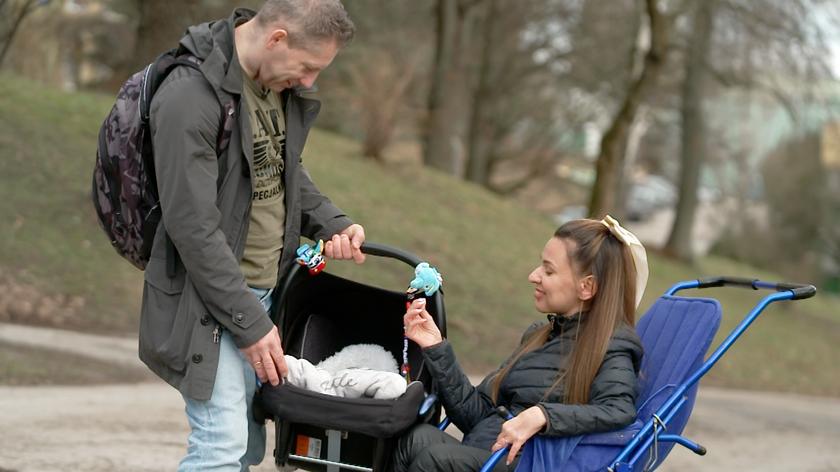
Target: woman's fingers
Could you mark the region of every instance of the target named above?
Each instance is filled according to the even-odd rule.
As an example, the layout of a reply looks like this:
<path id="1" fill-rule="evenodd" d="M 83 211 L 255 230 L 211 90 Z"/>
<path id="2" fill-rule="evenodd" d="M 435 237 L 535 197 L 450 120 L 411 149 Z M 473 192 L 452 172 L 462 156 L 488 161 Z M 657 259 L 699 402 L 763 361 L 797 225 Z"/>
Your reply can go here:
<path id="1" fill-rule="evenodd" d="M 404 320 L 407 320 L 417 318 L 422 318 L 424 310 L 424 303 L 417 303 L 418 301 L 416 300 L 410 304 L 404 316 Z"/>
<path id="2" fill-rule="evenodd" d="M 507 457 L 506 464 L 507 465 L 508 465 L 512 464 L 516 457 L 521 447 L 522 443 L 518 442 L 511 444 L 510 451 Z"/>
<path id="3" fill-rule="evenodd" d="M 497 439 L 491 447 L 491 452 L 495 452 L 506 447 L 507 443 L 503 440 L 502 440 L 498 438 Z"/>
<path id="4" fill-rule="evenodd" d="M 422 318 L 422 311 L 420 311 L 413 309 L 409 308 L 406 312 L 404 316 L 405 320 Z"/>
<path id="5" fill-rule="evenodd" d="M 509 465 L 515 460 L 516 456 L 521 448 L 523 442 L 518 440 L 509 440 L 505 437 L 505 433 L 503 430 L 499 435 L 491 448 L 492 453 L 507 447 L 511 448 L 506 458 L 506 464 Z"/>
<path id="6" fill-rule="evenodd" d="M 407 322 L 405 326 L 407 330 L 410 330 L 415 327 L 419 325 L 421 325 L 425 323 L 425 321 L 421 319 L 412 319 Z"/>

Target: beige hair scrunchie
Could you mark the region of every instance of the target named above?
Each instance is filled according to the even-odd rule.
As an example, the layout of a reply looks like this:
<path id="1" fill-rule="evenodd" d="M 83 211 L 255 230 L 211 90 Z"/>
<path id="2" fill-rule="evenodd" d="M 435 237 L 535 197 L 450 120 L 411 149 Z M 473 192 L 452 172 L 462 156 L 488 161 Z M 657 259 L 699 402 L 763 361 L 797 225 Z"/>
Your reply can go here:
<path id="1" fill-rule="evenodd" d="M 649 275 L 649 271 L 646 252 L 644 247 L 636 236 L 625 228 L 621 227 L 617 220 L 607 214 L 601 221 L 610 231 L 614 236 L 630 248 L 636 271 L 636 309 L 639 306 L 646 287 Z"/>

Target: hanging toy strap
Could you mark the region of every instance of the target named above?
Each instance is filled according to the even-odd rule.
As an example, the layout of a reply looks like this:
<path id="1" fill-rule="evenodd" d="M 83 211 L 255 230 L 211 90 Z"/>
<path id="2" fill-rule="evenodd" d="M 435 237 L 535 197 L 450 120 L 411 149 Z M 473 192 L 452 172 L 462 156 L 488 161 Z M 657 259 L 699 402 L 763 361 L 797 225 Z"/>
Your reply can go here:
<path id="1" fill-rule="evenodd" d="M 407 383 L 410 383 L 411 381 L 410 365 L 408 361 L 408 338 L 404 337 L 403 354 L 403 363 L 401 367 L 401 374 L 405 379 Z"/>
<path id="2" fill-rule="evenodd" d="M 440 287 L 442 283 L 442 277 L 436 269 L 425 262 L 421 262 L 415 269 L 415 277 L 410 283 L 406 293 L 406 310 L 410 307 L 412 301 L 418 298 L 427 298 L 432 296 Z M 403 339 L 403 361 L 400 370 L 401 375 L 405 378 L 407 383 L 411 382 L 410 364 L 408 356 L 409 340 L 404 334 Z"/>

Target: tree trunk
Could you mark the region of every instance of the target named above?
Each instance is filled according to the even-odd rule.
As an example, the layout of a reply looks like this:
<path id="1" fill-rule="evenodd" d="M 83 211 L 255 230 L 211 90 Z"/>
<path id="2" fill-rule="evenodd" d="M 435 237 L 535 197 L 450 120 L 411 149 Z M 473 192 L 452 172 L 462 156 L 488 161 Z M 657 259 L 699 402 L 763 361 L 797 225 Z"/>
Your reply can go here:
<path id="1" fill-rule="evenodd" d="M 468 15 L 469 9 L 462 6 L 460 0 L 439 0 L 437 6 L 437 24 L 435 58 L 428 108 L 427 124 L 425 128 L 424 161 L 426 165 L 453 175 L 461 175 L 464 157 L 463 130 L 465 126 L 465 111 L 467 107 L 467 88 L 464 71 L 464 58 L 468 41 L 470 37 Z"/>
<path id="2" fill-rule="evenodd" d="M 138 38 L 137 49 L 138 69 L 155 58 L 162 52 L 177 46 L 187 27 L 196 23 L 212 19 L 203 17 L 202 6 L 202 0 L 183 0 L 176 2 L 169 0 L 143 0 L 140 5 L 141 11 L 141 22 L 138 29 Z"/>
<path id="3" fill-rule="evenodd" d="M 664 249 L 667 254 L 685 261 L 692 261 L 694 257 L 692 236 L 698 200 L 698 191 L 700 175 L 707 150 L 705 141 L 706 131 L 702 100 L 704 95 L 705 69 L 713 27 L 714 0 L 700 1 L 694 18 L 692 35 L 686 62 L 686 72 L 683 84 L 681 113 L 682 119 L 681 168 L 678 188 L 679 192 L 675 218 L 668 240 Z"/>
<path id="4" fill-rule="evenodd" d="M 387 54 L 379 54 L 374 67 L 369 64 L 353 64 L 348 67 L 351 83 L 357 91 L 355 99 L 360 109 L 364 135 L 362 146 L 362 155 L 382 162 L 384 150 L 390 143 L 398 122 L 397 117 L 399 111 L 405 102 L 405 96 L 414 77 L 417 61 L 413 60 L 407 64 L 396 61 Z M 377 57 L 374 52 L 369 52 L 369 56 Z"/>
<path id="5" fill-rule="evenodd" d="M 630 129 L 640 104 L 644 101 L 646 94 L 656 83 L 664 67 L 672 20 L 657 9 L 657 0 L 646 0 L 646 12 L 649 22 L 651 41 L 643 63 L 643 68 L 637 79 L 632 83 L 619 110 L 601 141 L 601 148 L 596 163 L 596 176 L 589 204 L 589 216 L 598 217 L 620 209 L 618 202 L 620 174 L 623 170 L 626 150 Z"/>
<path id="6" fill-rule="evenodd" d="M 178 1 L 162 0 L 137 0 L 138 21 L 137 26 L 137 38 L 135 52 L 129 60 L 114 75 L 115 82 L 121 83 L 133 73 L 141 69 L 151 62 L 160 54 L 177 46 L 187 27 L 205 21 L 212 20 L 217 12 L 204 6 L 202 0 L 182 0 Z"/>
<path id="7" fill-rule="evenodd" d="M 15 36 L 20 26 L 20 25 L 27 15 L 31 13 L 35 0 L 26 0 L 26 2 L 20 10 L 12 23 L 11 28 L 3 40 L 2 50 L 0 50 L 0 66 L 2 66 L 3 61 L 9 50 Z M 0 3 L 0 7 L 4 6 Z"/>
<path id="8" fill-rule="evenodd" d="M 482 36 L 478 83 L 473 98 L 468 133 L 468 144 L 466 172 L 466 180 L 488 187 L 491 164 L 491 154 L 495 142 L 492 121 L 487 115 L 492 108 L 492 100 L 499 98 L 493 96 L 491 89 L 491 64 L 494 47 L 493 41 L 497 16 L 499 0 L 489 0 L 483 25 L 484 30 Z"/>

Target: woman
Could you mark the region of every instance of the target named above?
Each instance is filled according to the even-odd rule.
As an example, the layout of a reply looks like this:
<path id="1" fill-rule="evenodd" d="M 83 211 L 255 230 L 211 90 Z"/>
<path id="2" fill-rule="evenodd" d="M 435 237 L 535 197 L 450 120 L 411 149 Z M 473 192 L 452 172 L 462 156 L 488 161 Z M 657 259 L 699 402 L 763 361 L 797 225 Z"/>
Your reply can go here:
<path id="1" fill-rule="evenodd" d="M 406 335 L 422 348 L 426 364 L 438 384 L 443 406 L 455 425 L 465 433 L 462 443 L 430 425 L 420 425 L 401 438 L 394 456 L 394 471 L 477 471 L 493 452 L 509 445 L 511 449 L 506 461 L 496 466 L 495 471 L 514 470 L 519 450 L 525 441 L 536 434 L 569 436 L 613 430 L 626 426 L 634 420 L 637 378 L 643 349 L 634 328 L 635 313 L 647 280 L 647 263 L 644 249 L 635 237 L 608 215 L 604 220 L 575 220 L 561 226 L 543 248 L 541 263 L 527 278 L 535 287 L 534 297 L 537 310 L 548 315 L 548 321 L 534 323 L 523 335 L 520 346 L 500 368 L 474 388 L 458 365 L 451 347 L 441 334 L 425 307 L 424 300 L 415 300 L 404 315 Z M 496 406 L 504 406 L 516 417 L 506 421 L 496 413 Z"/>

